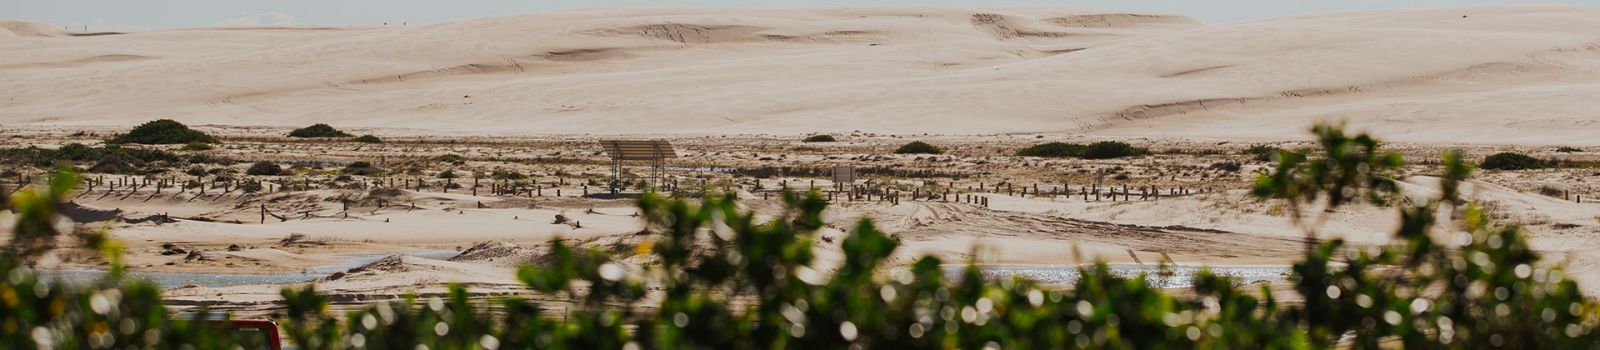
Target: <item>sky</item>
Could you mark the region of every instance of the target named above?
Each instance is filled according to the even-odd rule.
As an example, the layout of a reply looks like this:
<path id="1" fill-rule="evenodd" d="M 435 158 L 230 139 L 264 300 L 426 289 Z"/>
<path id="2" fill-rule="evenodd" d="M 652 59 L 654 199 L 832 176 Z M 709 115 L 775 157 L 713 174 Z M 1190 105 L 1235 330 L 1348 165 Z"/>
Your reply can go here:
<path id="1" fill-rule="evenodd" d="M 1023 5 L 1060 5 L 1091 8 L 1166 12 L 1190 16 L 1211 24 L 1236 22 L 1277 16 L 1353 10 L 1494 4 L 1553 3 L 1600 5 L 1600 0 L 1548 0 L 1538 1 L 1504 0 L 1492 1 L 1476 0 L 918 0 L 622 0 L 136 0 L 4 0 L 0 2 L 0 17 L 47 22 L 77 31 L 135 31 L 186 27 L 264 25 L 322 25 L 395 23 L 422 24 L 478 17 L 564 9 L 623 7 L 763 7 L 927 6 L 984 7 Z"/>

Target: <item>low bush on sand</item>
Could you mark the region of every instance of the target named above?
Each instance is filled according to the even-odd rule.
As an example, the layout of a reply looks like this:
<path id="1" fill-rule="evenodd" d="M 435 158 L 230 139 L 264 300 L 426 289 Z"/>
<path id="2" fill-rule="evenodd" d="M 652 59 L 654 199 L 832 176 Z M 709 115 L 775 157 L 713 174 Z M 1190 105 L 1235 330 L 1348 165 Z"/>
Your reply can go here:
<path id="1" fill-rule="evenodd" d="M 1139 156 L 1146 155 L 1150 153 L 1148 149 L 1135 147 L 1123 142 L 1115 141 L 1102 141 L 1089 144 L 1083 151 L 1082 158 L 1087 159 L 1109 159 L 1133 156 Z"/>
<path id="2" fill-rule="evenodd" d="M 1524 154 L 1509 152 L 1503 152 L 1486 157 L 1484 161 L 1479 166 L 1484 169 L 1503 170 L 1514 170 L 1537 169 L 1549 167 L 1550 163 Z"/>
<path id="3" fill-rule="evenodd" d="M 161 119 L 140 124 L 129 132 L 118 136 L 108 142 L 116 144 L 125 143 L 148 144 L 186 144 L 194 142 L 209 143 L 219 143 L 215 138 L 200 131 L 191 129 L 182 123 L 168 119 Z"/>
<path id="4" fill-rule="evenodd" d="M 323 138 L 346 137 L 353 136 L 326 124 L 320 123 L 291 131 L 287 136 L 299 138 Z"/>
<path id="5" fill-rule="evenodd" d="M 921 141 L 914 141 L 897 148 L 893 153 L 900 154 L 941 154 L 945 151 L 940 148 Z"/>
<path id="6" fill-rule="evenodd" d="M 835 142 L 837 141 L 834 136 L 826 134 L 820 134 L 814 135 L 804 138 L 802 142 L 812 143 L 823 142 Z"/>
<path id="7" fill-rule="evenodd" d="M 1079 144 L 1056 142 L 1050 142 L 1025 148 L 1016 152 L 1017 156 L 1063 158 L 1073 158 L 1082 157 L 1084 151 L 1086 146 Z"/>
<path id="8" fill-rule="evenodd" d="M 262 161 L 263 162 L 257 162 L 251 165 L 246 171 L 246 175 L 263 176 L 278 176 L 284 174 L 284 169 L 279 165 L 275 163 Z"/>

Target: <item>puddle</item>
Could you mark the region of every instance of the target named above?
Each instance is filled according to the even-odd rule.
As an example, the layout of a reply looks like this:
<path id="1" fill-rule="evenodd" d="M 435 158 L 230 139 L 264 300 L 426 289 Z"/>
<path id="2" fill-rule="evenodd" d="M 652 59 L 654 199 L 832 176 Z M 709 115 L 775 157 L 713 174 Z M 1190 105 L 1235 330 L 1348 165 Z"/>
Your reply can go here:
<path id="1" fill-rule="evenodd" d="M 1015 276 L 1026 278 L 1042 284 L 1063 285 L 1075 285 L 1081 277 L 1077 266 L 1053 265 L 991 265 L 979 267 L 981 273 L 985 279 L 997 279 Z M 1112 264 L 1108 266 L 1113 275 L 1124 277 L 1136 277 L 1143 273 L 1148 283 L 1156 288 L 1182 288 L 1191 287 L 1195 274 L 1207 267 L 1187 265 L 1170 266 L 1167 276 L 1160 274 L 1160 269 L 1153 265 Z M 1234 276 L 1240 283 L 1247 284 L 1285 281 L 1291 273 L 1290 266 L 1258 265 L 1260 266 L 1242 265 L 1238 266 L 1208 266 L 1214 274 Z M 957 279 L 965 268 L 964 266 L 947 266 L 944 270 L 949 277 Z"/>
<path id="2" fill-rule="evenodd" d="M 349 269 L 375 261 L 392 254 L 375 254 L 373 255 L 360 255 L 338 256 L 342 263 L 312 267 L 311 272 L 270 274 L 244 274 L 131 271 L 127 273 L 129 278 L 154 282 L 163 289 L 168 289 L 191 285 L 197 285 L 207 287 L 224 287 L 246 285 L 268 284 L 273 285 L 301 283 L 323 277 L 330 273 Z M 68 284 L 90 284 L 104 276 L 106 271 L 98 269 L 55 269 L 53 270 L 38 270 L 42 279 L 59 279 Z M 445 259 L 455 256 L 458 252 L 451 250 L 423 250 L 405 253 L 405 255 L 432 259 Z"/>

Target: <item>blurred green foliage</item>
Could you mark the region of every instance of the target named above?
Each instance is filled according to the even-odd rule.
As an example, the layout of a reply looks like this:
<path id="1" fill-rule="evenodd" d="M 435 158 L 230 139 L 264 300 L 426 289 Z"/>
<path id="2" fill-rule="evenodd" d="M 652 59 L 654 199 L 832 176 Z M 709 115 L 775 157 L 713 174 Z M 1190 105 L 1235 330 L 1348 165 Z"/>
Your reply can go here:
<path id="1" fill-rule="evenodd" d="M 374 303 L 339 316 L 328 311 L 331 298 L 308 286 L 283 289 L 285 333 L 303 349 L 750 349 L 920 348 L 929 349 L 1131 349 L 1516 348 L 1587 349 L 1598 343 L 1596 308 L 1560 270 L 1540 261 L 1518 226 L 1491 224 L 1481 208 L 1460 196 L 1459 186 L 1474 170 L 1455 153 L 1444 154 L 1437 197 L 1401 201 L 1393 175 L 1401 160 L 1366 135 L 1347 135 L 1337 125 L 1316 127 L 1319 149 L 1284 153 L 1276 167 L 1259 178 L 1254 192 L 1265 200 L 1287 202 L 1313 238 L 1318 214 L 1353 202 L 1394 205 L 1402 221 L 1392 245 L 1356 246 L 1338 239 L 1310 241 L 1305 257 L 1292 266 L 1292 289 L 1275 294 L 1264 285 L 1245 287 L 1232 278 L 1201 272 L 1188 290 L 1176 293 L 1156 289 L 1143 277 L 1118 277 L 1104 263 L 1081 267 L 1081 282 L 1069 289 L 1045 289 L 1023 278 L 985 279 L 973 262 L 953 275 L 938 258 L 891 259 L 900 243 L 865 218 L 848 230 L 836 265 L 822 265 L 814 248 L 826 202 L 816 194 L 784 194 L 785 211 L 765 217 L 739 207 L 732 197 L 707 197 L 698 204 L 647 196 L 639 202 L 650 235 L 631 252 L 651 262 L 638 267 L 620 262 L 629 252 L 575 247 L 556 239 L 546 264 L 521 268 L 515 276 L 532 290 L 566 303 L 550 304 L 520 296 L 487 301 L 456 285 L 443 297 Z M 72 175 L 63 173 L 49 189 L 23 190 L 10 203 L 18 213 L 15 238 L 6 255 L 0 300 L 0 348 L 230 348 L 239 340 L 162 311 L 157 289 L 147 284 L 107 282 L 93 286 L 44 285 L 23 263 L 17 244 L 55 235 L 51 210 L 71 188 Z"/>

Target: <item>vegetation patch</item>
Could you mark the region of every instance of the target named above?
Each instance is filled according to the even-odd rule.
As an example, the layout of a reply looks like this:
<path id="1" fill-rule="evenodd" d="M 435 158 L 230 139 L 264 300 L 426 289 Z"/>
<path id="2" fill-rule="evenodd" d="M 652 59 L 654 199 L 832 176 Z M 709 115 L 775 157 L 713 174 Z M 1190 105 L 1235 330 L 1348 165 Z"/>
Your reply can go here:
<path id="1" fill-rule="evenodd" d="M 186 151 L 205 151 L 212 150 L 215 148 L 210 144 L 202 142 L 190 142 L 182 147 L 181 150 Z"/>
<path id="2" fill-rule="evenodd" d="M 1218 162 L 1210 165 L 1207 169 L 1220 171 L 1238 173 L 1242 168 L 1242 164 L 1235 162 Z"/>
<path id="3" fill-rule="evenodd" d="M 1245 150 L 1243 153 L 1247 155 L 1251 155 L 1253 160 L 1260 162 L 1268 162 L 1273 161 L 1275 157 L 1285 151 L 1284 149 L 1276 147 L 1264 145 L 1254 145 Z"/>
<path id="4" fill-rule="evenodd" d="M 831 135 L 827 134 L 817 134 L 819 135 L 814 135 L 804 138 L 802 142 L 812 143 L 823 142 L 835 142 L 837 141 L 835 137 Z"/>
<path id="5" fill-rule="evenodd" d="M 319 123 L 306 127 L 297 129 L 290 132 L 287 136 L 299 138 L 323 138 L 346 137 L 353 136 L 327 124 Z"/>
<path id="6" fill-rule="evenodd" d="M 491 173 L 490 178 L 497 180 L 522 180 L 527 178 L 526 174 L 513 170 L 496 170 Z"/>
<path id="7" fill-rule="evenodd" d="M 1016 156 L 1063 158 L 1071 157 L 1074 158 L 1083 156 L 1086 146 L 1079 144 L 1056 142 L 1050 142 L 1022 149 L 1016 152 Z"/>
<path id="8" fill-rule="evenodd" d="M 258 181 L 245 181 L 240 183 L 238 189 L 245 193 L 254 193 L 262 191 L 264 186 Z"/>
<path id="9" fill-rule="evenodd" d="M 466 159 L 460 155 L 452 154 L 448 154 L 435 157 L 435 161 L 457 165 L 461 165 L 465 164 Z"/>
<path id="10" fill-rule="evenodd" d="M 0 163 L 27 165 L 43 168 L 49 168 L 67 164 L 95 162 L 89 169 L 93 172 L 118 173 L 133 173 L 150 166 L 172 166 L 184 160 L 177 155 L 167 151 L 125 147 L 115 145 L 94 147 L 76 143 L 72 143 L 56 149 L 48 149 L 35 147 L 0 149 Z"/>
<path id="11" fill-rule="evenodd" d="M 140 124 L 129 132 L 118 136 L 108 142 L 115 144 L 131 143 L 140 144 L 186 144 L 195 142 L 206 143 L 219 143 L 215 138 L 200 131 L 191 129 L 182 123 L 168 119 L 161 119 Z"/>
<path id="12" fill-rule="evenodd" d="M 1146 155 L 1150 153 L 1148 149 L 1135 147 L 1123 142 L 1115 141 L 1101 141 L 1090 144 L 1084 149 L 1081 157 L 1085 159 L 1109 159 L 1133 156 L 1139 156 Z"/>
<path id="13" fill-rule="evenodd" d="M 382 170 L 375 167 L 370 162 L 362 161 L 356 161 L 346 166 L 342 171 L 344 174 L 360 175 L 364 176 L 381 174 Z"/>
<path id="14" fill-rule="evenodd" d="M 354 138 L 353 141 L 358 142 L 365 143 L 378 144 L 384 142 L 378 137 L 373 135 L 367 134 Z"/>
<path id="15" fill-rule="evenodd" d="M 1563 146 L 1556 149 L 1556 152 L 1567 153 L 1578 153 L 1585 151 L 1582 149 L 1567 146 Z"/>
<path id="16" fill-rule="evenodd" d="M 261 162 L 257 162 L 253 164 L 246 170 L 246 174 L 258 176 L 276 176 L 283 175 L 285 171 L 281 166 L 275 163 L 263 161 Z"/>
<path id="17" fill-rule="evenodd" d="M 1488 157 L 1480 164 L 1480 168 L 1496 170 L 1514 170 L 1537 169 L 1545 168 L 1550 166 L 1549 162 L 1526 155 L 1512 152 L 1505 152 L 1492 155 Z"/>
<path id="18" fill-rule="evenodd" d="M 936 146 L 920 141 L 914 141 L 897 148 L 893 153 L 900 154 L 942 154 L 944 150 Z"/>

